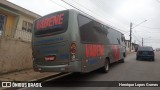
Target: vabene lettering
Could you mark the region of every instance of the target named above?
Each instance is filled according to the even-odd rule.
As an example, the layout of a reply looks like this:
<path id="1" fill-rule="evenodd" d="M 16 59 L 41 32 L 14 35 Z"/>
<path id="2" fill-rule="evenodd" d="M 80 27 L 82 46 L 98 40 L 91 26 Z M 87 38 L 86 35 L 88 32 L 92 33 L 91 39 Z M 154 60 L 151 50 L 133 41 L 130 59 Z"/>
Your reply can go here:
<path id="1" fill-rule="evenodd" d="M 62 13 L 63 14 L 59 14 L 55 16 L 51 16 L 41 20 L 37 22 L 36 26 L 37 30 L 39 30 L 53 26 L 58 25 L 59 25 L 63 24 L 64 14 Z"/>
<path id="2" fill-rule="evenodd" d="M 86 47 L 86 57 L 92 57 L 103 56 L 104 54 L 104 45 L 90 44 L 86 44 L 85 49 Z"/>

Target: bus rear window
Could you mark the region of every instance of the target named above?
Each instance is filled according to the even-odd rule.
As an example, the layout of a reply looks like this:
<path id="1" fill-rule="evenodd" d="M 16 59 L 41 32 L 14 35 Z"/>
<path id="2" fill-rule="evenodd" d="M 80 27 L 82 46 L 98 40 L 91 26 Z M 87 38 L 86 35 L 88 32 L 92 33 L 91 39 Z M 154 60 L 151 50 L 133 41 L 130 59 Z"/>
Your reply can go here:
<path id="1" fill-rule="evenodd" d="M 68 11 L 62 11 L 60 12 L 54 13 L 43 17 L 39 19 L 36 21 L 35 21 L 34 25 L 35 23 L 34 28 L 34 34 L 37 36 L 43 36 L 57 34 L 61 33 L 66 31 L 68 26 Z"/>

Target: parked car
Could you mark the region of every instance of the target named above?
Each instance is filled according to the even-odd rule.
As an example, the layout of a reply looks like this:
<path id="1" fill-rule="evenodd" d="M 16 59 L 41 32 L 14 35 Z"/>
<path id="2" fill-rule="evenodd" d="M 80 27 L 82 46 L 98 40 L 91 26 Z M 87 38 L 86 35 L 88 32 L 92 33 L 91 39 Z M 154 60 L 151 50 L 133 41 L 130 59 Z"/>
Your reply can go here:
<path id="1" fill-rule="evenodd" d="M 155 56 L 153 48 L 149 46 L 139 46 L 137 51 L 136 60 L 143 59 L 149 59 L 153 61 L 155 60 Z"/>

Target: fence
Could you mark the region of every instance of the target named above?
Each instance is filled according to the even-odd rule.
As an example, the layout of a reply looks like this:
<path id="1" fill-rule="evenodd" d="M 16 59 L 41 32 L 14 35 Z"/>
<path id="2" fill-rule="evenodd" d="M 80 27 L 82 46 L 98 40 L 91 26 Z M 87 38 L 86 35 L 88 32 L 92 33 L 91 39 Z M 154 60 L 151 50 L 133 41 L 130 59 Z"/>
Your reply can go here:
<path id="1" fill-rule="evenodd" d="M 4 31 L 0 31 L 0 37 L 7 37 L 14 38 L 18 39 L 22 41 L 27 41 L 31 42 L 32 34 L 30 29 L 30 31 L 28 30 L 24 30 L 18 29 L 14 30 L 9 28 L 10 29 L 8 29 Z"/>
<path id="2" fill-rule="evenodd" d="M 31 41 L 32 35 L 32 33 L 26 30 L 18 30 L 18 29 L 15 31 L 14 38 L 19 39 L 25 41 Z"/>

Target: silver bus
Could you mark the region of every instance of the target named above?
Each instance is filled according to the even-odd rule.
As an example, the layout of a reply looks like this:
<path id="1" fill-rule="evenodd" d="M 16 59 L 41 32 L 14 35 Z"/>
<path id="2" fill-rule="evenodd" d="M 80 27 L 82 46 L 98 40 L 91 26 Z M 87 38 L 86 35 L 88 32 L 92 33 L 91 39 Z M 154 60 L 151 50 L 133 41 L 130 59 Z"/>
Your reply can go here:
<path id="1" fill-rule="evenodd" d="M 103 72 L 108 72 L 109 70 L 109 66 L 111 63 L 118 62 L 124 62 L 124 59 L 126 55 L 125 43 L 125 39 L 123 34 L 122 33 L 107 25 L 86 14 L 70 9 L 72 10 L 66 10 L 53 13 L 45 16 L 34 21 L 33 33 L 32 42 L 32 47 L 33 53 L 32 51 L 33 59 L 33 67 L 35 71 L 42 72 L 89 72 L 94 70 L 99 69 Z"/>

